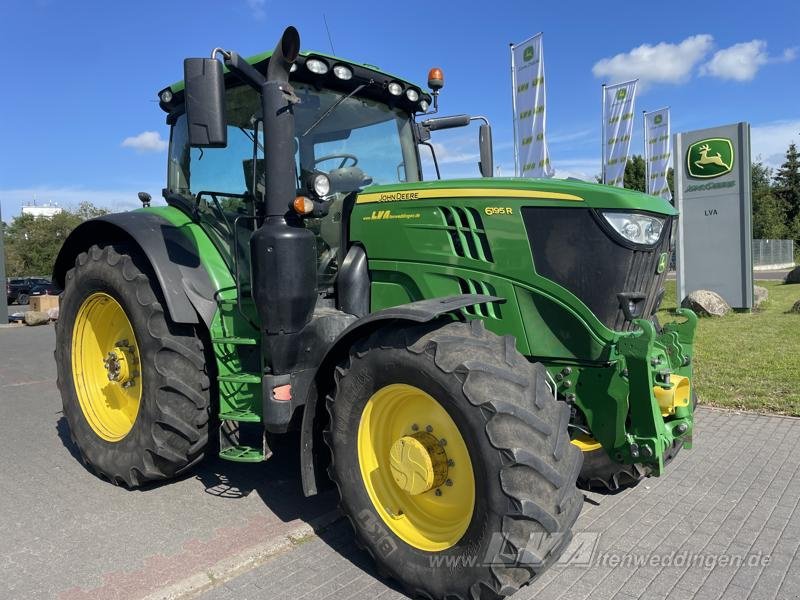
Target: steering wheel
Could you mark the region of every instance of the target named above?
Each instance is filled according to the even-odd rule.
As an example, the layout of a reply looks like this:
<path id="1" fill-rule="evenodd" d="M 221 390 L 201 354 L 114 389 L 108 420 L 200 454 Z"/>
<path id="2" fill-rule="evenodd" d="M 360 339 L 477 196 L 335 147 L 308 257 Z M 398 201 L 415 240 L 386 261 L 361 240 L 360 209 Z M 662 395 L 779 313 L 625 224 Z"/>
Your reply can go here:
<path id="1" fill-rule="evenodd" d="M 320 163 L 337 158 L 343 159 L 337 168 L 343 168 L 348 160 L 352 160 L 352 165 L 349 166 L 354 166 L 358 164 L 358 157 L 352 154 L 343 153 L 339 154 L 332 154 L 328 155 L 315 159 L 314 166 Z"/>

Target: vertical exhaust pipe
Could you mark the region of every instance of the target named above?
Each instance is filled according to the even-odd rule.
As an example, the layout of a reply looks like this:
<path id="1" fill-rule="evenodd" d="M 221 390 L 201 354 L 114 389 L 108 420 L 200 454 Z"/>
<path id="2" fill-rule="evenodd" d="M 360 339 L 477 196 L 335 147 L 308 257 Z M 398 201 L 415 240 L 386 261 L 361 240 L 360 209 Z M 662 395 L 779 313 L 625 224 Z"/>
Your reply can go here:
<path id="1" fill-rule="evenodd" d="M 317 298 L 316 261 L 316 242 L 314 234 L 305 228 L 301 220 L 290 207 L 295 197 L 297 179 L 294 154 L 295 123 L 293 105 L 297 100 L 289 81 L 290 68 L 299 53 L 300 37 L 295 27 L 288 27 L 277 44 L 268 64 L 266 79 L 261 87 L 261 96 L 264 130 L 265 190 L 262 225 L 251 235 L 250 242 L 253 293 L 262 326 L 262 338 L 271 374 L 278 375 L 290 373 L 299 354 L 297 336 L 311 319 Z"/>

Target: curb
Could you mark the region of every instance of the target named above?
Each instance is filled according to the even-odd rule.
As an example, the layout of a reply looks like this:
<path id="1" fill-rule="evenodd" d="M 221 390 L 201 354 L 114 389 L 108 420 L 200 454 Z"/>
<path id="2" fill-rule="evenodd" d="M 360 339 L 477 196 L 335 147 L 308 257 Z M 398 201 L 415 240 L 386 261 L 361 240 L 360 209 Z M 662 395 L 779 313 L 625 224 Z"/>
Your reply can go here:
<path id="1" fill-rule="evenodd" d="M 333 510 L 307 523 L 303 523 L 284 535 L 249 548 L 232 557 L 221 560 L 202 573 L 197 573 L 145 596 L 140 600 L 187 600 L 222 584 L 249 570 L 262 564 L 271 558 L 317 535 L 317 533 L 326 529 L 343 517 L 339 510 Z"/>

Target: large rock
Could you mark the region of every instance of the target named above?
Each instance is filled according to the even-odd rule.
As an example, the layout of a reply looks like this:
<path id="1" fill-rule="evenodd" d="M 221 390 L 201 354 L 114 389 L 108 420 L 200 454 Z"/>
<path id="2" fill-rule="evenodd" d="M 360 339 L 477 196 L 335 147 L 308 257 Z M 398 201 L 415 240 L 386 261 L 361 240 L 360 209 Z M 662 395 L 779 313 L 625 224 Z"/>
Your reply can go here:
<path id="1" fill-rule="evenodd" d="M 719 317 L 723 316 L 729 312 L 731 308 L 723 298 L 713 291 L 705 290 L 695 290 L 685 297 L 681 303 L 681 307 L 691 309 L 699 316 L 710 316 Z"/>
<path id="2" fill-rule="evenodd" d="M 785 278 L 785 283 L 789 284 L 800 283 L 800 266 L 797 266 L 789 272 Z"/>
<path id="3" fill-rule="evenodd" d="M 794 304 L 789 310 L 788 312 L 791 313 L 800 314 L 800 300 L 799 300 L 794 303 Z"/>
<path id="4" fill-rule="evenodd" d="M 756 285 L 753 292 L 754 308 L 759 308 L 761 304 L 767 300 L 769 295 L 768 290 L 761 286 Z"/>
<path id="5" fill-rule="evenodd" d="M 49 315 L 45 312 L 32 311 L 24 312 L 24 320 L 25 324 L 31 326 L 47 324 L 49 321 Z"/>

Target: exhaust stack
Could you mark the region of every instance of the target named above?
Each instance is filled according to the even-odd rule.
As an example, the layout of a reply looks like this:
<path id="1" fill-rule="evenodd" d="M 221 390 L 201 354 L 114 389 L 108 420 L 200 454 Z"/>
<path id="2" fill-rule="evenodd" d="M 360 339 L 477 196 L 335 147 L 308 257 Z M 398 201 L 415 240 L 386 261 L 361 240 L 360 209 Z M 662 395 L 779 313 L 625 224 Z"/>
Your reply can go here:
<path id="1" fill-rule="evenodd" d="M 262 326 L 262 336 L 272 376 L 289 373 L 295 363 L 296 336 L 311 320 L 317 297 L 316 264 L 316 242 L 313 233 L 305 228 L 299 218 L 291 208 L 296 192 L 297 179 L 294 156 L 295 123 L 293 105 L 298 101 L 289 82 L 289 69 L 299 53 L 300 39 L 295 27 L 287 27 L 268 62 L 266 79 L 261 86 L 261 95 L 264 132 L 265 175 L 264 222 L 251 236 L 250 243 L 253 293 Z"/>

